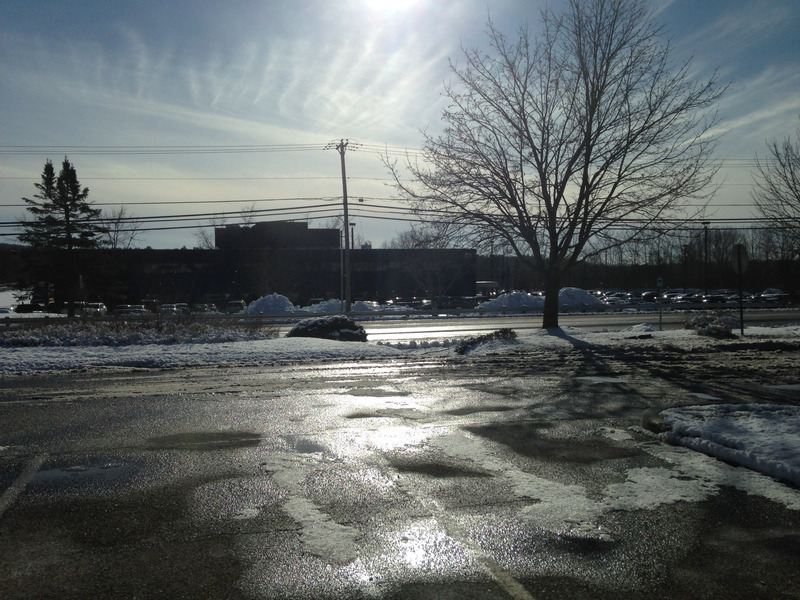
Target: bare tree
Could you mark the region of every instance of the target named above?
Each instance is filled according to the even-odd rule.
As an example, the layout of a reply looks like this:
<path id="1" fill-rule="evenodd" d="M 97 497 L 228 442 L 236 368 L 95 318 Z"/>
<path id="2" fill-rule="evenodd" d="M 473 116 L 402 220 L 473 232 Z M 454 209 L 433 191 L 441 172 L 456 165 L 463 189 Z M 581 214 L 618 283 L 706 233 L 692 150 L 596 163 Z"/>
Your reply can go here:
<path id="1" fill-rule="evenodd" d="M 437 223 L 427 222 L 421 222 L 413 225 L 407 230 L 402 231 L 396 234 L 394 238 L 387 243 L 384 247 L 395 249 L 410 249 L 419 248 L 440 249 L 450 247 L 452 242 L 448 229 L 448 225 L 445 221 Z"/>
<path id="2" fill-rule="evenodd" d="M 449 222 L 476 241 L 501 237 L 520 259 L 542 273 L 545 292 L 544 327 L 558 327 L 558 292 L 565 274 L 580 258 L 643 236 L 656 235 L 677 227 L 676 219 L 686 219 L 689 202 L 709 196 L 708 187 L 715 170 L 710 156 L 715 146 L 716 102 L 724 91 L 714 76 L 701 83 L 690 79 L 690 62 L 673 65 L 669 43 L 663 41 L 645 0 L 568 0 L 562 14 L 546 9 L 541 14 L 542 32 L 534 38 L 530 29 L 522 26 L 515 41 L 508 39 L 490 22 L 488 28 L 490 52 L 464 49 L 464 66 L 450 63 L 454 80 L 444 91 L 450 105 L 443 111 L 444 133 L 433 137 L 426 133 L 420 160 L 409 158 L 401 165 L 384 157 L 400 191 L 414 202 L 417 211 Z"/>
<path id="3" fill-rule="evenodd" d="M 257 221 L 259 211 L 255 202 L 253 202 L 241 211 L 242 223 L 244 225 L 253 226 Z"/>
<path id="4" fill-rule="evenodd" d="M 222 215 L 218 215 L 211 218 L 207 226 L 199 228 L 194 234 L 197 244 L 196 248 L 212 250 L 216 247 L 215 230 L 224 226 L 227 222 L 226 216 Z"/>
<path id="5" fill-rule="evenodd" d="M 795 132 L 795 142 L 788 136 L 781 142 L 774 139 L 768 142 L 768 158 L 762 159 L 756 158 L 757 173 L 754 178 L 756 187 L 751 194 L 758 210 L 763 217 L 773 221 L 772 226 L 777 225 L 792 233 L 796 244 L 800 237 L 800 127 Z"/>
<path id="6" fill-rule="evenodd" d="M 121 205 L 103 214 L 100 219 L 103 226 L 103 241 L 106 246 L 113 249 L 128 249 L 132 247 L 140 232 L 141 222 L 130 214 L 125 206 Z"/>

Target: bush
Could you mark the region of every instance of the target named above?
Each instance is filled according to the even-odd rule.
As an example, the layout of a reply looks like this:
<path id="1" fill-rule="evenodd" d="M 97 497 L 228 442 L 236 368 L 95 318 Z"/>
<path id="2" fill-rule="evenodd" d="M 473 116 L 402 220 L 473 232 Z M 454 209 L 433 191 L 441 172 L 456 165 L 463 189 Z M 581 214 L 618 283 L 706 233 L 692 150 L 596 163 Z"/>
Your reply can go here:
<path id="1" fill-rule="evenodd" d="M 285 337 L 307 337 L 340 341 L 352 341 L 367 342 L 367 335 L 363 327 L 355 323 L 353 319 L 344 315 L 334 315 L 322 317 L 312 318 L 301 320 L 287 333 Z"/>
<path id="2" fill-rule="evenodd" d="M 478 345 L 495 340 L 511 340 L 516 339 L 517 335 L 516 332 L 508 328 L 504 328 L 491 333 L 480 336 L 469 338 L 462 341 L 456 346 L 455 351 L 459 354 L 463 355 Z"/>
<path id="3" fill-rule="evenodd" d="M 735 337 L 732 330 L 738 323 L 734 317 L 724 314 L 716 314 L 712 315 L 696 315 L 688 318 L 685 325 L 685 329 L 691 329 L 697 331 L 698 335 L 708 336 L 717 339 L 726 339 Z"/>

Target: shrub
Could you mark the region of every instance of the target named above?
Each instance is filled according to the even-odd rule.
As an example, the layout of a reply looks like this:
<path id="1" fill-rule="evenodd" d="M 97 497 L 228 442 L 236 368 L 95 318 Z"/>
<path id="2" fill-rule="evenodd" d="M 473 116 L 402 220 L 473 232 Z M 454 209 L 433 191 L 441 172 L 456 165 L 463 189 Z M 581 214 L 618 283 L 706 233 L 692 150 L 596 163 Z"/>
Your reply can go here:
<path id="1" fill-rule="evenodd" d="M 287 333 L 285 337 L 307 337 L 340 341 L 354 341 L 367 342 L 367 335 L 363 327 L 359 325 L 351 318 L 344 315 L 334 315 L 322 317 L 312 318 L 301 320 Z"/>
<path id="2" fill-rule="evenodd" d="M 455 351 L 461 355 L 465 354 L 480 344 L 496 340 L 511 340 L 516 339 L 517 335 L 516 332 L 509 328 L 504 328 L 491 333 L 480 336 L 469 338 L 462 341 L 456 346 Z"/>
<path id="3" fill-rule="evenodd" d="M 721 313 L 710 315 L 697 315 L 688 317 L 684 328 L 695 330 L 700 335 L 711 337 L 717 339 L 725 339 L 734 337 L 732 330 L 737 324 L 736 319 L 732 316 Z"/>

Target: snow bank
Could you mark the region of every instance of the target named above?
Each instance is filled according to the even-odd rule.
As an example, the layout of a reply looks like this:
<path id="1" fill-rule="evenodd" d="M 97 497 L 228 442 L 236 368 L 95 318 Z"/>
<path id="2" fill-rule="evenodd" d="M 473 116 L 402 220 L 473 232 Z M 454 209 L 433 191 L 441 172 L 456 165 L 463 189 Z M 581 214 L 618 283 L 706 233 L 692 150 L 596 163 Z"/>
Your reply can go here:
<path id="1" fill-rule="evenodd" d="M 659 414 L 672 427 L 672 431 L 662 434 L 667 441 L 690 448 L 800 486 L 800 406 L 763 405 L 721 404 L 720 405 L 688 406 L 664 410 Z"/>
<path id="2" fill-rule="evenodd" d="M 601 306 L 605 306 L 605 303 L 595 296 L 584 290 L 577 288 L 568 287 L 560 289 L 559 296 L 559 305 L 567 307 Z"/>
<path id="3" fill-rule="evenodd" d="M 492 300 L 479 304 L 478 308 L 490 310 L 500 309 L 515 310 L 542 310 L 544 306 L 544 296 L 531 294 L 526 292 L 515 292 L 499 296 Z M 566 287 L 559 291 L 559 309 L 564 310 L 575 310 L 589 307 L 600 308 L 606 305 L 596 297 L 582 289 Z"/>
<path id="4" fill-rule="evenodd" d="M 17 300 L 15 299 L 12 291 L 10 290 L 0 289 L 0 309 L 11 309 L 18 304 Z"/>
<path id="5" fill-rule="evenodd" d="M 289 299 L 277 293 L 273 293 L 252 302 L 245 310 L 245 314 L 267 314 L 271 315 L 292 314 L 334 314 L 343 313 L 343 301 L 339 299 L 331 299 L 303 307 L 293 305 Z M 388 308 L 375 303 L 358 301 L 351 304 L 351 311 L 361 313 L 382 311 Z"/>
<path id="6" fill-rule="evenodd" d="M 247 341 L 208 343 L 188 343 L 155 346 L 148 344 L 116 347 L 94 346 L 79 348 L 48 347 L 26 348 L 0 348 L 0 378 L 5 375 L 23 375 L 36 372 L 79 371 L 88 368 L 169 368 L 232 365 L 238 366 L 303 361 L 333 361 L 390 358 L 395 358 L 404 354 L 401 350 L 386 346 L 308 338 L 275 338 Z"/>
<path id="7" fill-rule="evenodd" d="M 316 314 L 330 314 L 343 312 L 343 302 L 339 299 L 329 299 L 303 308 L 303 311 Z"/>
<path id="8" fill-rule="evenodd" d="M 541 310 L 544 305 L 544 297 L 530 294 L 526 292 L 516 292 L 502 295 L 492 300 L 480 303 L 476 308 L 489 310 L 500 309 L 526 309 Z"/>
<path id="9" fill-rule="evenodd" d="M 262 297 L 250 304 L 244 312 L 251 314 L 271 314 L 275 315 L 297 313 L 322 314 L 334 314 L 343 312 L 343 302 L 339 299 L 331 299 L 301 308 L 292 304 L 290 300 L 284 296 L 274 293 Z M 532 311 L 543 310 L 545 297 L 525 292 L 513 292 L 479 304 L 477 309 L 492 310 L 523 310 Z M 598 308 L 606 306 L 601 300 L 582 289 L 566 287 L 559 291 L 559 308 L 566 311 L 585 309 L 589 307 Z M 375 302 L 356 301 L 351 304 L 351 311 L 358 313 L 407 311 L 415 309 L 407 306 L 394 306 L 380 305 Z"/>
<path id="10" fill-rule="evenodd" d="M 243 311 L 246 314 L 266 314 L 270 315 L 289 314 L 294 313 L 298 308 L 286 297 L 276 293 L 267 296 L 263 296 L 249 304 Z"/>

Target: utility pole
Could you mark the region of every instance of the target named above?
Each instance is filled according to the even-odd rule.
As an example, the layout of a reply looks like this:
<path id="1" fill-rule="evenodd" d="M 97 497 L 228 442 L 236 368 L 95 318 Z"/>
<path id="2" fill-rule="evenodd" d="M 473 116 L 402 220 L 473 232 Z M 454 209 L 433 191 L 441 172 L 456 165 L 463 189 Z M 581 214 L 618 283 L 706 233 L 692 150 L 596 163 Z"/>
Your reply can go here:
<path id="1" fill-rule="evenodd" d="M 343 139 L 334 147 L 340 153 L 343 197 L 343 215 L 344 249 L 344 262 L 343 267 L 345 312 L 349 313 L 351 309 L 351 274 L 350 251 L 350 236 L 348 235 L 349 221 L 347 187 L 345 158 L 345 154 L 349 141 Z"/>
<path id="2" fill-rule="evenodd" d="M 709 251 L 708 246 L 708 227 L 711 223 L 708 221 L 702 221 L 704 236 L 704 278 L 705 294 L 708 295 L 709 293 L 709 264 L 708 255 Z"/>

